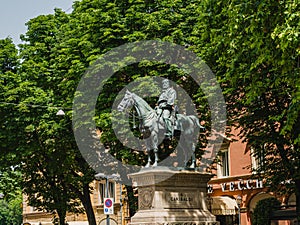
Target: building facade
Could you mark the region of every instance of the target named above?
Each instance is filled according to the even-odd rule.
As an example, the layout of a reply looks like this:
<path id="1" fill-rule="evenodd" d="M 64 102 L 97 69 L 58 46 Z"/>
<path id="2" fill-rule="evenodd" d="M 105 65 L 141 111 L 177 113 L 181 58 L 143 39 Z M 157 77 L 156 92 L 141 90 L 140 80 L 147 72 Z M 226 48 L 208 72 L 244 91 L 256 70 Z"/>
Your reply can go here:
<path id="1" fill-rule="evenodd" d="M 94 210 L 97 224 L 102 225 L 106 224 L 107 216 L 104 212 L 104 199 L 106 196 L 106 183 L 108 185 L 107 189 L 109 198 L 113 198 L 114 202 L 113 207 L 113 214 L 109 215 L 110 224 L 113 225 L 119 224 L 126 225 L 130 219 L 129 216 L 129 208 L 127 203 L 127 199 L 125 193 L 124 186 L 117 183 L 113 180 L 108 180 L 107 183 L 104 179 L 100 181 L 96 180 L 91 184 L 94 190 L 91 196 L 92 203 Z M 53 219 L 55 215 L 45 212 L 37 211 L 35 208 L 28 205 L 26 200 L 26 196 L 24 196 L 23 203 L 23 224 L 40 225 L 53 225 Z M 88 225 L 87 216 L 83 214 L 68 213 L 66 219 L 69 225 Z"/>
<path id="2" fill-rule="evenodd" d="M 253 168 L 257 167 L 263 160 L 253 157 L 251 148 L 237 138 L 238 130 L 232 130 L 232 138 L 225 138 L 218 155 L 218 159 L 211 171 L 214 175 L 208 184 L 208 193 L 207 204 L 210 211 L 214 214 L 221 225 L 251 225 L 252 223 L 254 210 L 257 204 L 260 200 L 272 197 L 276 197 L 286 209 L 275 211 L 273 217 L 272 225 L 294 225 L 294 220 L 293 218 L 295 213 L 293 208 L 296 204 L 296 198 L 294 194 L 285 196 L 279 196 L 274 193 L 270 193 L 263 180 L 253 178 Z M 109 197 L 114 198 L 114 214 L 110 216 L 110 225 L 120 224 L 125 225 L 130 222 L 129 209 L 126 196 L 126 192 L 121 185 L 110 179 L 106 188 L 106 180 L 95 181 L 92 183 L 94 191 L 91 197 L 94 208 L 97 224 L 102 225 L 106 224 L 106 216 L 104 213 L 104 199 L 107 187 Z M 24 198 L 23 207 L 23 215 L 24 223 L 28 223 L 34 225 L 48 225 L 52 224 L 53 215 L 43 212 L 37 212 L 34 208 L 27 205 L 26 198 Z M 67 220 L 70 225 L 88 225 L 86 215 L 82 214 L 67 214 Z M 293 206 L 291 209 L 287 206 Z"/>
<path id="3" fill-rule="evenodd" d="M 208 207 L 221 223 L 221 225 L 236 225 L 234 224 L 248 225 L 252 224 L 254 210 L 257 204 L 260 200 L 272 197 L 276 197 L 281 202 L 282 206 L 295 206 L 295 195 L 287 196 L 279 196 L 274 193 L 270 193 L 265 185 L 265 180 L 255 179 L 252 172 L 263 160 L 253 156 L 251 148 L 237 137 L 239 130 L 232 130 L 232 138 L 225 138 L 225 139 L 219 151 L 217 163 L 214 164 L 212 172 L 214 176 L 208 184 L 208 200 L 207 198 Z M 283 225 L 294 224 L 294 220 L 292 217 L 286 218 L 282 217 L 274 218 L 273 224 Z"/>

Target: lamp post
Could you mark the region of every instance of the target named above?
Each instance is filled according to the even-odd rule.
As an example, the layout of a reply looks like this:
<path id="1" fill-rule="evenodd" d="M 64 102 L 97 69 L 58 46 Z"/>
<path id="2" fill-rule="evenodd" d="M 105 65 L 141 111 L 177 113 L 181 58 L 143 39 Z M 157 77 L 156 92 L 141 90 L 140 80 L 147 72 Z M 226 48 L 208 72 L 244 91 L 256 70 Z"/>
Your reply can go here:
<path id="1" fill-rule="evenodd" d="M 118 174 L 106 175 L 103 173 L 99 173 L 95 175 L 96 180 L 106 179 L 105 180 L 106 184 L 104 185 L 106 186 L 105 189 L 105 195 L 107 199 L 109 197 L 108 192 L 109 179 L 116 181 L 120 180 L 120 176 Z M 110 218 L 108 213 L 106 216 L 106 225 L 110 225 Z"/>
<path id="2" fill-rule="evenodd" d="M 120 184 L 120 217 L 121 225 L 123 224 L 122 221 L 122 212 L 123 214 L 122 210 L 123 204 L 122 200 L 123 202 L 122 197 L 122 186 L 120 182 L 119 186 Z"/>
<path id="3" fill-rule="evenodd" d="M 239 194 L 236 198 L 236 200 L 238 207 L 238 224 L 241 225 L 241 208 L 242 198 Z"/>

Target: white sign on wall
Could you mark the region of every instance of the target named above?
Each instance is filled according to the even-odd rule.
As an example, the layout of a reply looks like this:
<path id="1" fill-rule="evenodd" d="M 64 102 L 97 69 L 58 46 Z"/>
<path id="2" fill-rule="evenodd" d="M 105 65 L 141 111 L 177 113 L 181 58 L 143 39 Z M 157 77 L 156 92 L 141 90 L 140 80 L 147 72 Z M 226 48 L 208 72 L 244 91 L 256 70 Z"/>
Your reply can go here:
<path id="1" fill-rule="evenodd" d="M 247 190 L 256 189 L 260 189 L 264 188 L 263 183 L 263 181 L 258 179 L 252 180 L 253 179 L 243 180 L 242 179 L 238 181 L 233 181 L 219 184 L 221 188 L 222 192 L 227 192 Z M 209 194 L 213 193 L 213 185 L 208 185 L 208 192 Z"/>

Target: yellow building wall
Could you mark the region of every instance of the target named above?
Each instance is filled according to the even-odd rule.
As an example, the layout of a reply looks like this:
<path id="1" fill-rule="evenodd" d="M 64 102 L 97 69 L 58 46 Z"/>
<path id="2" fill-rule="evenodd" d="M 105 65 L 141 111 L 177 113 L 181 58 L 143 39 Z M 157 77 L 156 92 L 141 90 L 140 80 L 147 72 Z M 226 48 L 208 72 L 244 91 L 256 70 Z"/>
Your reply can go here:
<path id="1" fill-rule="evenodd" d="M 115 224 L 126 225 L 129 221 L 128 222 L 129 214 L 128 205 L 126 199 L 126 194 L 125 187 L 115 182 L 114 189 L 115 196 L 114 209 L 114 214 L 109 216 L 111 219 L 111 225 Z M 52 221 L 54 216 L 53 214 L 45 212 L 38 211 L 33 207 L 28 205 L 27 198 L 24 194 L 23 199 L 23 223 L 28 223 L 32 225 L 53 225 Z M 106 181 L 99 181 L 95 180 L 91 185 L 92 185 L 94 191 L 91 195 L 91 199 L 95 214 L 97 224 L 102 224 L 101 221 L 105 221 L 107 216 L 104 213 L 104 209 L 103 205 L 100 200 L 100 196 L 99 183 L 103 183 Z M 88 225 L 87 218 L 85 214 L 68 213 L 66 219 L 69 225 Z M 120 199 L 122 202 L 122 208 L 120 205 Z"/>

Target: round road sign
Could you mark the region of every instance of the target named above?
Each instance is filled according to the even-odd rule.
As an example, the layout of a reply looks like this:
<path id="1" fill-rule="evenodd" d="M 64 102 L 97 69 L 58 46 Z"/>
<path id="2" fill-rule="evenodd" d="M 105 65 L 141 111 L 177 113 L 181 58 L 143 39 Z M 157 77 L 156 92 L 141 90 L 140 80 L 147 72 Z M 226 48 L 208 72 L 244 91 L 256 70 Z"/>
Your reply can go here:
<path id="1" fill-rule="evenodd" d="M 111 207 L 113 203 L 111 199 L 106 199 L 105 202 L 105 206 L 109 208 Z"/>

